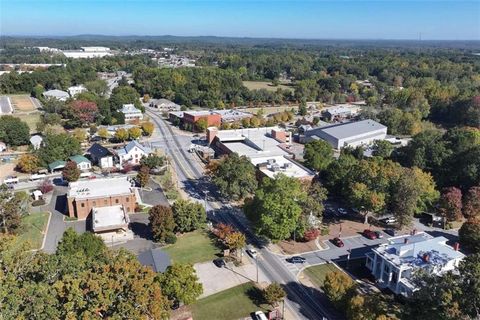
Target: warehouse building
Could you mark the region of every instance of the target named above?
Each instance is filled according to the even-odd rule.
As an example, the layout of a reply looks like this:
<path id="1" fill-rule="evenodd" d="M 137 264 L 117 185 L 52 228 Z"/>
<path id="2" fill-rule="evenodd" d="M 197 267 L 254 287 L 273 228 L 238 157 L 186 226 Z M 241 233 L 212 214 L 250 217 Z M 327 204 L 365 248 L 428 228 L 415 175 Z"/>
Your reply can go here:
<path id="1" fill-rule="evenodd" d="M 321 139 L 326 141 L 331 144 L 334 149 L 339 149 L 345 147 L 354 147 L 371 144 L 376 140 L 385 140 L 387 133 L 387 127 L 373 120 L 361 120 L 363 121 L 342 123 L 310 130 L 305 132 L 305 142 Z"/>

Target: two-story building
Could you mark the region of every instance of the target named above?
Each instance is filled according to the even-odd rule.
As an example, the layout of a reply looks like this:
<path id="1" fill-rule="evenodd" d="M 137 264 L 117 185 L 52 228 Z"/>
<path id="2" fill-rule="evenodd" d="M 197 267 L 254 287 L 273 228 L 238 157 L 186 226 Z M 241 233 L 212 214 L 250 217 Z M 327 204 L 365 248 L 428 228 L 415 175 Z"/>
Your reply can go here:
<path id="1" fill-rule="evenodd" d="M 69 216 L 83 220 L 87 218 L 94 208 L 110 207 L 115 206 L 122 206 L 122 210 L 127 213 L 134 212 L 136 204 L 136 198 L 134 190 L 131 183 L 127 177 L 117 177 L 113 178 L 100 178 L 88 180 L 81 180 L 70 183 L 67 195 L 68 211 Z"/>
<path id="2" fill-rule="evenodd" d="M 134 106 L 134 104 L 124 104 L 121 110 L 121 111 L 124 115 L 125 119 L 125 122 L 127 122 L 135 120 L 141 120 L 143 119 L 143 115 L 141 111 Z"/>
<path id="3" fill-rule="evenodd" d="M 93 163 L 103 169 L 107 168 L 111 168 L 114 167 L 114 156 L 112 152 L 108 149 L 97 143 L 94 143 L 87 151 L 90 155 L 91 160 L 92 159 Z"/>
<path id="4" fill-rule="evenodd" d="M 120 165 L 127 163 L 131 163 L 133 165 L 138 165 L 142 157 L 145 156 L 145 157 L 152 153 L 151 149 L 141 144 L 135 140 L 131 140 L 125 147 L 115 150 L 118 156 Z"/>
<path id="5" fill-rule="evenodd" d="M 447 239 L 441 236 L 437 237 L 433 237 L 426 233 L 422 232 L 414 235 L 406 235 L 388 239 L 388 243 L 382 244 L 375 248 L 366 255 L 366 267 L 370 270 L 377 281 L 380 287 L 389 289 L 396 294 L 401 294 L 405 296 L 410 296 L 417 288 L 412 280 L 415 272 L 422 269 L 431 274 L 436 274 L 440 275 L 445 272 L 454 270 L 465 256 L 464 254 L 458 251 L 458 243 L 452 247 L 447 244 Z"/>

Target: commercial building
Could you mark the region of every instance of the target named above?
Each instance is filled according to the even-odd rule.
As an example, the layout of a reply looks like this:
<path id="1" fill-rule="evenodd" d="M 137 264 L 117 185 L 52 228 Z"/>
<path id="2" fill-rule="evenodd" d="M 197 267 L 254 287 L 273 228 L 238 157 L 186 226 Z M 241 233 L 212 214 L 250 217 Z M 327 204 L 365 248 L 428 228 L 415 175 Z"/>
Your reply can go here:
<path id="1" fill-rule="evenodd" d="M 192 128 L 196 128 L 197 124 L 197 122 L 201 120 L 205 120 L 206 122 L 207 127 L 214 126 L 220 126 L 221 122 L 221 115 L 213 111 L 185 111 L 184 113 L 183 111 L 183 116 L 182 120 L 184 126 L 191 126 Z"/>
<path id="2" fill-rule="evenodd" d="M 149 106 L 155 108 L 157 108 L 161 110 L 172 111 L 177 111 L 181 110 L 181 106 L 167 99 L 162 99 L 164 98 L 160 99 L 154 99 L 150 100 Z"/>
<path id="3" fill-rule="evenodd" d="M 407 235 L 391 238 L 387 242 L 377 247 L 367 254 L 366 266 L 377 280 L 380 287 L 389 289 L 395 293 L 410 296 L 417 288 L 412 281 L 415 272 L 422 269 L 430 274 L 442 275 L 445 272 L 454 270 L 465 256 L 464 254 L 458 251 L 458 243 L 452 247 L 447 244 L 447 239 L 441 236 L 437 237 L 433 237 L 424 232 L 413 235 Z"/>
<path id="4" fill-rule="evenodd" d="M 69 216 L 77 218 L 82 220 L 87 218 L 90 214 L 93 208 L 109 207 L 114 206 L 123 206 L 125 212 L 128 213 L 134 212 L 136 204 L 136 199 L 134 190 L 131 183 L 127 177 L 117 177 L 113 178 L 100 178 L 88 180 L 82 180 L 70 183 L 67 195 L 68 211 Z"/>
<path id="5" fill-rule="evenodd" d="M 77 59 L 80 58 L 92 58 L 108 56 L 112 55 L 112 53 L 109 48 L 105 47 L 81 47 L 81 49 L 79 50 L 62 50 L 62 52 L 66 57 L 71 58 Z"/>
<path id="6" fill-rule="evenodd" d="M 124 115 L 126 123 L 128 121 L 137 120 L 141 120 L 143 119 L 143 115 L 141 111 L 142 110 L 137 109 L 133 104 L 124 104 L 121 110 L 121 111 Z"/>
<path id="7" fill-rule="evenodd" d="M 329 121 L 340 120 L 347 118 L 349 118 L 358 114 L 360 110 L 360 107 L 354 105 L 348 104 L 340 104 L 332 107 L 330 107 L 322 111 L 322 114 L 321 112 L 323 118 Z"/>
<path id="8" fill-rule="evenodd" d="M 65 101 L 70 97 L 69 93 L 61 90 L 53 89 L 55 90 L 50 90 L 43 92 L 43 96 L 46 98 L 50 98 L 59 100 L 60 101 Z"/>
<path id="9" fill-rule="evenodd" d="M 207 139 L 211 147 L 219 154 L 225 154 L 236 153 L 241 156 L 245 156 L 250 159 L 251 163 L 265 176 L 272 178 L 281 173 L 287 176 L 307 180 L 313 179 L 315 173 L 295 161 L 288 150 L 290 146 L 291 138 L 290 133 L 278 127 L 257 128 L 230 130 L 219 130 L 215 127 L 211 127 L 207 129 Z"/>
<path id="10" fill-rule="evenodd" d="M 130 221 L 129 216 L 123 205 L 113 205 L 115 206 L 97 207 L 92 208 L 92 231 L 103 239 L 106 244 L 111 244 L 111 245 L 130 240 L 134 238 L 133 232 L 128 228 Z"/>
<path id="11" fill-rule="evenodd" d="M 246 118 L 252 118 L 254 115 L 252 113 L 236 110 L 230 109 L 227 109 L 223 110 L 215 110 L 211 111 L 213 112 L 220 115 L 221 117 L 221 122 L 223 123 L 227 123 L 238 122 Z"/>
<path id="12" fill-rule="evenodd" d="M 377 140 L 385 140 L 387 133 L 387 127 L 373 120 L 361 120 L 363 121 L 342 123 L 314 129 L 305 132 L 305 142 L 321 139 L 324 140 L 331 144 L 333 148 L 338 149 L 349 146 L 350 147 L 355 147 L 363 145 L 368 145 Z"/>

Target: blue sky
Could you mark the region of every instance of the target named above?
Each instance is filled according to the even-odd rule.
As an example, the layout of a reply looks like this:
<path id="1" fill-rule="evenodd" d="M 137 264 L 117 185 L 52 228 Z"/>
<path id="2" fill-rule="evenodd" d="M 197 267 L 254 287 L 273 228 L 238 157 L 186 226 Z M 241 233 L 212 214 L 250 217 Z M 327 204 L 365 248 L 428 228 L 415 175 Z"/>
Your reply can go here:
<path id="1" fill-rule="evenodd" d="M 313 0 L 309 1 L 252 1 L 246 0 L 208 1 L 114 0 L 0 0 L 0 34 L 5 35 L 75 35 L 80 34 L 135 35 L 224 36 L 247 37 L 304 38 L 327 39 L 418 39 L 420 32 L 423 39 L 449 39 L 458 40 L 469 39 L 480 40 L 480 1 L 407 0 L 399 1 L 388 0 L 378 1 L 355 0 L 351 1 L 338 0 L 332 1 Z"/>

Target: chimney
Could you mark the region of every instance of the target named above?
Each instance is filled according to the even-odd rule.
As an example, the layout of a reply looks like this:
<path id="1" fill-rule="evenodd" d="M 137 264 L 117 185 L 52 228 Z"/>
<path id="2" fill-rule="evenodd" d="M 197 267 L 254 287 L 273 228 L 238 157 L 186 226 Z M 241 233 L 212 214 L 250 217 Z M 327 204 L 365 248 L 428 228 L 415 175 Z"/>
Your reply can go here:
<path id="1" fill-rule="evenodd" d="M 456 251 L 458 251 L 460 246 L 459 242 L 455 242 L 453 246 L 453 249 Z"/>
<path id="2" fill-rule="evenodd" d="M 422 258 L 424 262 L 428 263 L 429 261 L 429 254 L 428 253 L 424 253 Z"/>
<path id="3" fill-rule="evenodd" d="M 216 136 L 217 136 L 218 130 L 216 127 L 210 127 L 208 128 L 207 129 L 207 139 L 209 146 L 213 141 Z"/>

